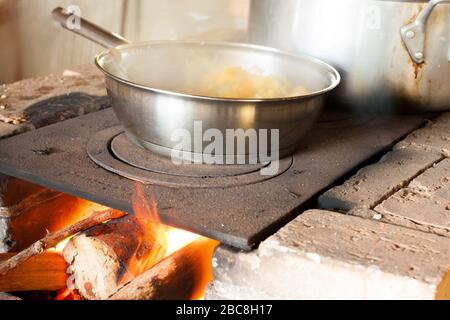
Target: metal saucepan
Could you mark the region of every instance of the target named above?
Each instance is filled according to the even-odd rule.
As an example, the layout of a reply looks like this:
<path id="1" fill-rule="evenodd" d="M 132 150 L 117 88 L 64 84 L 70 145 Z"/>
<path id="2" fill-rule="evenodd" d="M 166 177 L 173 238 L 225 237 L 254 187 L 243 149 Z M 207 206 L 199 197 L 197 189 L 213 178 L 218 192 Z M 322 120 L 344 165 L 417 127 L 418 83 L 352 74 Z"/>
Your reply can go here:
<path id="1" fill-rule="evenodd" d="M 344 82 L 340 88 L 341 96 L 356 107 L 364 111 L 370 106 L 377 110 L 391 111 L 402 105 L 404 110 L 421 111 L 426 112 L 450 109 L 450 0 L 287 0 L 258 0 L 252 2 L 250 25 L 250 42 L 273 47 L 292 52 L 300 52 L 312 55 L 329 62 L 340 70 Z"/>
<path id="2" fill-rule="evenodd" d="M 304 135 L 316 121 L 321 109 L 325 95 L 340 84 L 340 75 L 334 68 L 323 62 L 310 57 L 285 53 L 274 49 L 244 44 L 184 41 L 165 41 L 130 44 L 124 39 L 81 19 L 80 26 L 71 30 L 100 44 L 108 49 L 96 57 L 96 64 L 106 76 L 106 86 L 114 111 L 124 127 L 128 136 L 132 141 L 149 150 L 168 157 L 174 156 L 173 149 L 181 150 L 179 158 L 196 160 L 193 154 L 199 155 L 212 141 L 201 141 L 181 148 L 172 135 L 181 129 L 190 133 L 194 139 L 200 120 L 202 132 L 212 128 L 218 130 L 226 137 L 226 129 L 264 129 L 268 130 L 279 129 L 279 156 L 283 157 L 296 151 Z M 312 93 L 306 95 L 271 99 L 230 99 L 200 96 L 183 91 L 186 86 L 194 87 L 212 67 L 231 67 L 249 68 L 256 67 L 270 74 L 279 75 L 297 85 L 302 85 Z M 53 11 L 53 16 L 64 28 L 69 28 L 68 22 L 74 17 L 60 8 Z M 235 150 L 223 150 L 223 155 L 238 158 L 258 158 L 258 154 L 252 154 L 251 148 L 247 148 L 242 154 Z M 266 151 L 272 153 L 269 145 Z"/>

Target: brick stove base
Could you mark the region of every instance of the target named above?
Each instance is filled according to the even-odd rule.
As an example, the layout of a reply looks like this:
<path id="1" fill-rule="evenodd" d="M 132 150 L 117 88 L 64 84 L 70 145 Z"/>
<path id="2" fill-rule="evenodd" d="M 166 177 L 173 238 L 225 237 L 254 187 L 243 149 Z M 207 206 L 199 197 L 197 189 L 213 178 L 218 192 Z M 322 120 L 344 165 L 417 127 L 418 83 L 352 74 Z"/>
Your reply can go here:
<path id="1" fill-rule="evenodd" d="M 319 205 L 331 211 L 317 210 L 307 211 L 276 234 L 261 244 L 258 250 L 246 254 L 224 246 L 217 250 L 214 261 L 215 280 L 207 292 L 207 299 L 450 299 L 450 113 L 446 113 L 426 127 L 413 133 L 400 143 L 378 163 L 364 168 L 341 186 L 336 187 L 325 193 L 319 200 Z"/>
<path id="2" fill-rule="evenodd" d="M 396 226 L 326 211 L 313 210 L 306 212 L 261 245 L 257 251 L 250 253 L 234 253 L 229 249 L 222 247 L 216 252 L 215 269 L 215 281 L 207 295 L 209 299 L 219 298 L 224 299 L 432 299 L 436 297 L 443 297 L 443 280 L 450 267 L 450 239 L 426 233 L 406 229 Z"/>

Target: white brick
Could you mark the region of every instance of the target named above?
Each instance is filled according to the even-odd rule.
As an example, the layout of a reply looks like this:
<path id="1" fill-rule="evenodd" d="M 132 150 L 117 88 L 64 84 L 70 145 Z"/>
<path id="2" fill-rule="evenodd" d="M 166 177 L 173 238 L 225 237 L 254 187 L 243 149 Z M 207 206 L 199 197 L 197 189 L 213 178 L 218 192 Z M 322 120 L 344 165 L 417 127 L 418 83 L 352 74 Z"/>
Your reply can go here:
<path id="1" fill-rule="evenodd" d="M 215 256 L 215 278 L 206 295 L 207 299 L 430 299 L 450 297 L 450 280 L 448 276 L 450 269 L 450 239 L 431 234 L 383 223 L 326 211 L 313 210 L 306 212 L 266 241 L 262 243 L 258 250 L 247 253 L 234 251 L 225 247 L 219 248 Z"/>
<path id="2" fill-rule="evenodd" d="M 441 154 L 430 152 L 425 152 L 407 148 L 392 151 L 382 158 L 380 162 L 362 169 L 354 176 L 343 184 L 330 190 L 319 198 L 319 204 L 322 209 L 332 210 L 349 211 L 356 208 L 367 208 L 372 209 L 384 199 L 397 191 L 406 185 L 424 170 L 444 158 Z"/>
<path id="3" fill-rule="evenodd" d="M 450 159 L 445 159 L 434 167 L 430 169 L 415 179 L 405 188 L 399 191 L 395 194 L 376 207 L 375 210 L 385 216 L 402 217 L 411 221 L 417 225 L 428 226 L 434 230 L 431 231 L 450 236 Z"/>
<path id="4" fill-rule="evenodd" d="M 425 128 L 416 131 L 412 133 L 404 140 L 395 146 L 396 149 L 413 148 L 421 149 L 425 151 L 429 151 L 441 153 L 447 157 L 450 157 L 450 113 L 445 113 L 433 122 L 429 123 Z"/>

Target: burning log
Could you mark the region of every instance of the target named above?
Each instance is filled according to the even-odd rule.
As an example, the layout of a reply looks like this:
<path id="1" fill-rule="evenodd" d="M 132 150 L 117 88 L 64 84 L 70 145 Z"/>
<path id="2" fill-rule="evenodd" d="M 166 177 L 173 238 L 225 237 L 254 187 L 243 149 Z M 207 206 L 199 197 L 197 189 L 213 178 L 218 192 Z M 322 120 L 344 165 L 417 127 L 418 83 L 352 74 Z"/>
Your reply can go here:
<path id="1" fill-rule="evenodd" d="M 207 284 L 212 280 L 212 272 L 211 268 L 213 252 L 218 243 L 212 240 L 200 237 L 200 238 L 174 253 L 166 258 L 125 286 L 109 298 L 112 300 L 179 300 L 198 299 L 202 297 Z"/>
<path id="2" fill-rule="evenodd" d="M 102 223 L 96 223 L 82 224 L 83 228 L 77 227 L 50 235 L 8 261 L 0 265 L 0 272 L 13 268 L 25 259 L 50 246 L 54 245 L 56 240 L 61 241 L 63 237 L 55 235 L 64 234 L 64 238 L 74 235 L 68 241 L 63 250 L 63 255 L 68 265 L 67 272 L 69 276 L 69 289 L 76 289 L 82 298 L 90 300 L 98 300 L 107 299 L 115 294 L 122 288 L 119 298 L 131 294 L 127 293 L 135 284 L 151 280 L 164 282 L 165 288 L 153 287 L 151 293 L 146 289 L 138 291 L 143 298 L 181 298 L 195 296 L 194 290 L 203 279 L 209 279 L 210 272 L 202 272 L 211 264 L 212 250 L 206 250 L 216 243 L 189 232 L 162 225 L 159 220 L 155 201 L 149 203 L 145 200 L 142 188 L 138 184 L 133 201 L 134 214 L 124 216 L 120 213 L 113 219 L 103 219 L 109 221 Z M 146 272 L 156 265 L 155 270 Z M 139 277 L 142 273 L 146 274 L 143 278 Z M 168 255 L 172 258 L 164 260 Z M 139 282 L 134 281 L 137 277 Z"/>
<path id="3" fill-rule="evenodd" d="M 207 240 L 197 235 L 181 230 L 162 225 L 158 216 L 156 201 L 146 202 L 142 188 L 138 183 L 133 200 L 133 214 L 90 229 L 72 238 L 64 250 L 64 256 L 69 264 L 68 270 L 74 283 L 75 287 L 83 298 L 93 300 L 107 299 L 112 296 L 117 299 L 172 298 L 179 298 L 188 297 L 198 285 L 201 279 L 212 272 L 202 272 L 211 266 L 212 254 L 211 244 L 216 245 L 215 241 Z M 154 286 L 149 289 L 146 285 L 149 281 L 153 281 Z M 133 292 L 141 284 L 145 284 L 143 288 Z"/>
<path id="4" fill-rule="evenodd" d="M 75 287 L 83 298 L 91 300 L 101 300 L 106 299 L 120 288 L 123 284 L 128 282 L 148 267 L 147 261 L 158 259 L 158 257 L 151 257 L 158 245 L 154 237 L 148 235 L 144 225 L 133 214 L 96 227 L 73 237 L 64 249 L 64 257 L 70 265 L 68 271 L 74 281 Z"/>
<path id="5" fill-rule="evenodd" d="M 11 239 L 12 228 L 11 227 L 11 221 L 26 211 L 31 210 L 37 206 L 53 199 L 57 197 L 60 193 L 56 192 L 23 182 L 17 179 L 11 178 L 0 174 L 0 253 L 4 253 L 9 251 L 14 243 Z M 24 234 L 29 234 L 26 229 Z"/>
<path id="6" fill-rule="evenodd" d="M 54 291 L 62 289 L 66 287 L 67 275 L 66 273 L 67 265 L 61 254 L 54 252 L 45 252 L 30 259 L 11 271 L 0 277 L 0 292 L 13 292 L 36 291 Z M 14 256 L 14 254 L 0 254 L 0 262 L 7 260 Z"/>
<path id="7" fill-rule="evenodd" d="M 62 195 L 62 193 L 48 189 L 43 189 L 35 193 L 31 194 L 26 197 L 22 199 L 17 203 L 8 207 L 0 207 L 0 218 L 12 218 L 18 216 L 25 211 L 36 207 L 46 202 L 54 199 L 57 197 Z"/>
<path id="8" fill-rule="evenodd" d="M 95 211 L 104 211 L 106 207 L 80 199 L 27 182 L 22 180 L 0 175 L 0 253 L 12 252 L 20 252 L 38 240 L 44 238 L 48 232 L 55 232 L 71 225 L 89 216 Z"/>
<path id="9" fill-rule="evenodd" d="M 124 216 L 125 213 L 113 210 L 110 210 L 102 212 L 96 212 L 88 218 L 76 223 L 69 227 L 48 235 L 42 239 L 36 242 L 32 245 L 18 254 L 5 261 L 0 263 L 0 276 L 19 266 L 33 257 L 45 251 L 44 250 L 56 247 L 60 242 L 80 232 L 110 220 Z"/>

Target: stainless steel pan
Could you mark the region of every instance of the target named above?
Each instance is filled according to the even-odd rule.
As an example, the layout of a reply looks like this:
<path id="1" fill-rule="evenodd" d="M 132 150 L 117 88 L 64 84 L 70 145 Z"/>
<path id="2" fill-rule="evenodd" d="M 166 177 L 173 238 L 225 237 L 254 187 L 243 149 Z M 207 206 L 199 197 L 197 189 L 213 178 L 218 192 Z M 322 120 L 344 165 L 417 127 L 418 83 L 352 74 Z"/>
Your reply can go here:
<path id="1" fill-rule="evenodd" d="M 206 43 L 190 41 L 166 41 L 130 44 L 126 40 L 81 19 L 81 26 L 73 31 L 98 43 L 109 49 L 97 56 L 96 64 L 105 75 L 108 94 L 112 101 L 112 107 L 124 127 L 129 138 L 140 146 L 165 156 L 173 156 L 173 149 L 179 149 L 179 142 L 172 140 L 173 133 L 182 129 L 195 136 L 195 121 L 202 121 L 202 130 L 217 129 L 226 137 L 226 129 L 279 129 L 280 143 L 280 158 L 293 153 L 298 147 L 304 135 L 316 121 L 322 107 L 324 96 L 340 83 L 340 75 L 332 66 L 308 56 L 294 55 L 272 49 L 258 46 L 228 43 Z M 191 87 L 196 85 L 210 68 L 233 66 L 247 68 L 255 66 L 271 74 L 280 75 L 292 83 L 305 86 L 312 93 L 301 96 L 285 97 L 274 99 L 226 99 L 193 95 L 183 91 L 187 84 Z M 179 157 L 197 160 L 198 157 L 191 158 L 192 154 L 201 154 L 206 146 L 212 142 L 202 142 L 202 149 L 197 146 L 183 147 Z M 223 155 L 241 159 L 257 158 L 257 154 L 252 154 L 249 147 L 244 153 L 236 154 L 236 150 L 224 150 Z M 65 27 L 71 16 L 61 8 L 56 8 L 52 16 Z"/>

